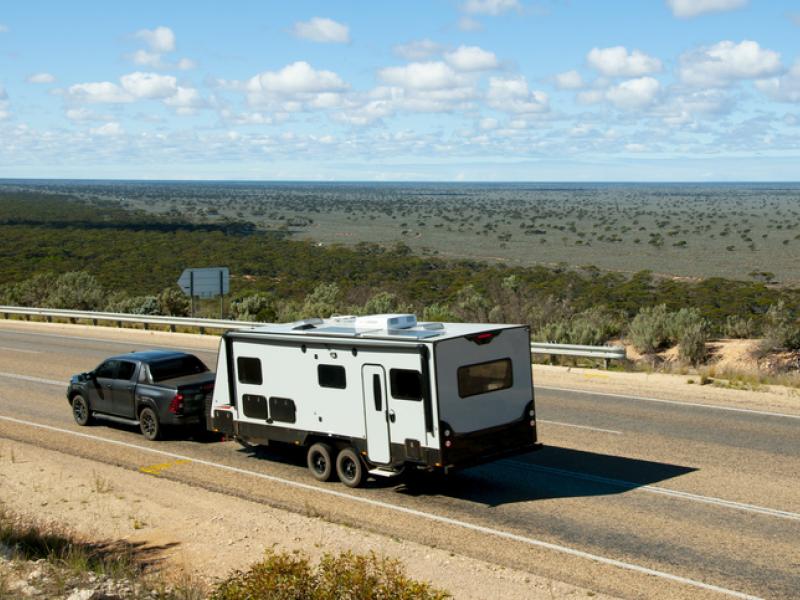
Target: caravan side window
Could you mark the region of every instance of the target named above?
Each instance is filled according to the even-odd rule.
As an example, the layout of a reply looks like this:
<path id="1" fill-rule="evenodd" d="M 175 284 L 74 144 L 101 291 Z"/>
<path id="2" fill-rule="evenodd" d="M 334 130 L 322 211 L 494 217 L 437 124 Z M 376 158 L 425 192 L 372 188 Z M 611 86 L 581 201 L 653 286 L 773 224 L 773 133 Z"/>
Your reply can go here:
<path id="1" fill-rule="evenodd" d="M 457 373 L 459 396 L 462 398 L 510 388 L 513 382 L 512 362 L 509 358 L 482 363 L 459 367 Z"/>
<path id="2" fill-rule="evenodd" d="M 238 357 L 237 360 L 238 382 L 246 384 L 261 385 L 263 381 L 261 362 L 258 358 L 244 357 Z"/>
<path id="3" fill-rule="evenodd" d="M 321 387 L 344 389 L 346 388 L 346 372 L 344 367 L 340 365 L 328 365 L 320 364 L 317 369 L 318 373 L 318 382 Z"/>
<path id="4" fill-rule="evenodd" d="M 422 379 L 420 371 L 401 369 L 391 369 L 390 374 L 391 394 L 393 398 L 398 399 L 420 401 L 422 398 Z"/>

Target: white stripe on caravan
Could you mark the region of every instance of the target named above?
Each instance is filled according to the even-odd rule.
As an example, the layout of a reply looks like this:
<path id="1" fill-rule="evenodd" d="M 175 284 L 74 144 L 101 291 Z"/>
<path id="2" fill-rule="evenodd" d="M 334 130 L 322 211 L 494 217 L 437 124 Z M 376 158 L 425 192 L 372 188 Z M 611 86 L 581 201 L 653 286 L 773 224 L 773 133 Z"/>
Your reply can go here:
<path id="1" fill-rule="evenodd" d="M 534 384 L 534 390 L 538 389 L 600 396 L 668 404 L 720 410 L 724 411 L 745 413 L 776 417 L 795 419 L 800 419 L 800 414 L 790 414 L 750 409 L 731 407 L 709 404 L 678 401 L 647 397 L 601 392 L 596 392 L 585 390 L 546 386 L 542 386 Z"/>
<path id="2" fill-rule="evenodd" d="M 374 499 L 357 496 L 341 491 L 316 486 L 206 460 L 121 441 L 108 439 L 84 433 L 0 415 L 0 420 L 84 438 L 152 453 L 232 472 L 255 477 L 297 488 L 340 498 L 405 514 L 537 547 L 615 567 L 714 592 L 745 600 L 762 600 L 757 597 L 711 584 L 607 557 L 493 528 L 483 526 Z"/>

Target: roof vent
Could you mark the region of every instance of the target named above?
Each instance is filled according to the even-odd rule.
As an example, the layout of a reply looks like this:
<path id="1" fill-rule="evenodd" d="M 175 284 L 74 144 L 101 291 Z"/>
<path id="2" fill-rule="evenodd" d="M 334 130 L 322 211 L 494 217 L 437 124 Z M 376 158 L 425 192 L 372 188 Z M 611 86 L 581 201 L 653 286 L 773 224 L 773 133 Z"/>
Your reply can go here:
<path id="1" fill-rule="evenodd" d="M 415 327 L 417 322 L 415 314 L 379 314 L 357 317 L 355 320 L 355 329 L 360 331 L 389 330 L 409 329 Z"/>
<path id="2" fill-rule="evenodd" d="M 314 328 L 319 325 L 323 324 L 323 320 L 319 318 L 310 318 L 294 322 L 292 328 L 294 330 L 305 330 Z"/>

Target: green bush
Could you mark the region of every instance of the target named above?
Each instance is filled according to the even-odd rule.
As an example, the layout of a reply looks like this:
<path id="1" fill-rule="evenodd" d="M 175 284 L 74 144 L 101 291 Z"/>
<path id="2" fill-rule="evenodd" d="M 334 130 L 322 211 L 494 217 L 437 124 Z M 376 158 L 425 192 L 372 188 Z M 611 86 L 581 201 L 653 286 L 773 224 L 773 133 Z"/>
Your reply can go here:
<path id="1" fill-rule="evenodd" d="M 322 283 L 317 285 L 311 293 L 306 296 L 303 304 L 300 310 L 300 318 L 308 318 L 315 317 L 326 318 L 340 311 L 341 303 L 341 291 L 339 287 L 336 283 Z"/>
<path id="2" fill-rule="evenodd" d="M 191 301 L 182 291 L 175 287 L 166 287 L 158 294 L 157 299 L 159 307 L 159 314 L 169 316 L 188 316 L 191 308 Z"/>
<path id="3" fill-rule="evenodd" d="M 787 307 L 783 301 L 770 306 L 765 316 L 764 331 L 764 338 L 761 345 L 762 352 L 779 349 L 796 350 L 800 349 L 800 324 L 795 314 Z"/>
<path id="4" fill-rule="evenodd" d="M 628 333 L 631 342 L 637 351 L 647 354 L 655 353 L 666 345 L 670 340 L 670 323 L 669 314 L 664 304 L 653 307 L 645 307 L 641 309 L 631 322 Z"/>
<path id="5" fill-rule="evenodd" d="M 236 299 L 231 302 L 230 308 L 233 318 L 246 321 L 273 322 L 277 321 L 277 311 L 275 297 L 271 294 L 258 293 L 242 298 Z"/>
<path id="6" fill-rule="evenodd" d="M 737 339 L 748 339 L 758 337 L 759 333 L 759 327 L 755 320 L 751 317 L 745 317 L 733 315 L 729 315 L 726 320 L 722 330 L 724 336 Z"/>
<path id="7" fill-rule="evenodd" d="M 65 273 L 57 277 L 52 283 L 49 291 L 43 301 L 43 306 L 54 308 L 73 309 L 77 310 L 96 311 L 103 309 L 106 303 L 106 293 L 95 277 L 83 271 Z"/>
<path id="8" fill-rule="evenodd" d="M 122 294 L 117 294 L 111 298 L 105 308 L 106 311 L 110 312 L 143 315 L 156 315 L 161 313 L 157 296 L 145 296 L 129 297 Z"/>
<path id="9" fill-rule="evenodd" d="M 579 313 L 568 319 L 564 319 L 546 324 L 533 334 L 534 339 L 545 342 L 586 345 L 602 345 L 621 334 L 623 326 L 623 318 L 602 306 L 598 306 Z"/>
<path id="10" fill-rule="evenodd" d="M 342 599 L 363 600 L 437 600 L 449 597 L 447 593 L 433 588 L 428 584 L 409 579 L 397 561 L 378 557 L 372 553 L 366 556 L 346 552 L 337 556 L 326 554 L 317 565 L 313 566 L 306 555 L 299 553 L 292 554 L 267 551 L 265 558 L 245 571 L 239 571 L 220 584 L 210 598 L 217 600 L 336 600 Z"/>

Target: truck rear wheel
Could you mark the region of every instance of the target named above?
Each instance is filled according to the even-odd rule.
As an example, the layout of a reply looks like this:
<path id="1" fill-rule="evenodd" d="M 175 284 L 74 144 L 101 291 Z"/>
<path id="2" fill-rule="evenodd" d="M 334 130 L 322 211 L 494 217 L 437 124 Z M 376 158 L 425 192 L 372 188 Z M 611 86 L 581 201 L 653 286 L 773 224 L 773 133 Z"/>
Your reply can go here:
<path id="1" fill-rule="evenodd" d="M 333 450 L 328 444 L 322 443 L 315 443 L 309 449 L 307 455 L 307 465 L 313 477 L 319 481 L 324 482 L 331 480 L 334 472 Z"/>
<path id="2" fill-rule="evenodd" d="M 82 395 L 75 395 L 72 400 L 72 413 L 75 421 L 78 425 L 85 426 L 91 424 L 92 420 L 91 412 L 88 403 Z"/>
<path id="3" fill-rule="evenodd" d="M 139 423 L 141 432 L 146 439 L 152 441 L 158 440 L 161 436 L 161 426 L 155 412 L 150 408 L 146 407 L 139 413 Z"/>
<path id="4" fill-rule="evenodd" d="M 364 464 L 355 450 L 351 448 L 344 448 L 339 453 L 336 460 L 336 472 L 342 482 L 349 487 L 354 488 L 359 487 L 362 483 L 364 479 Z"/>

